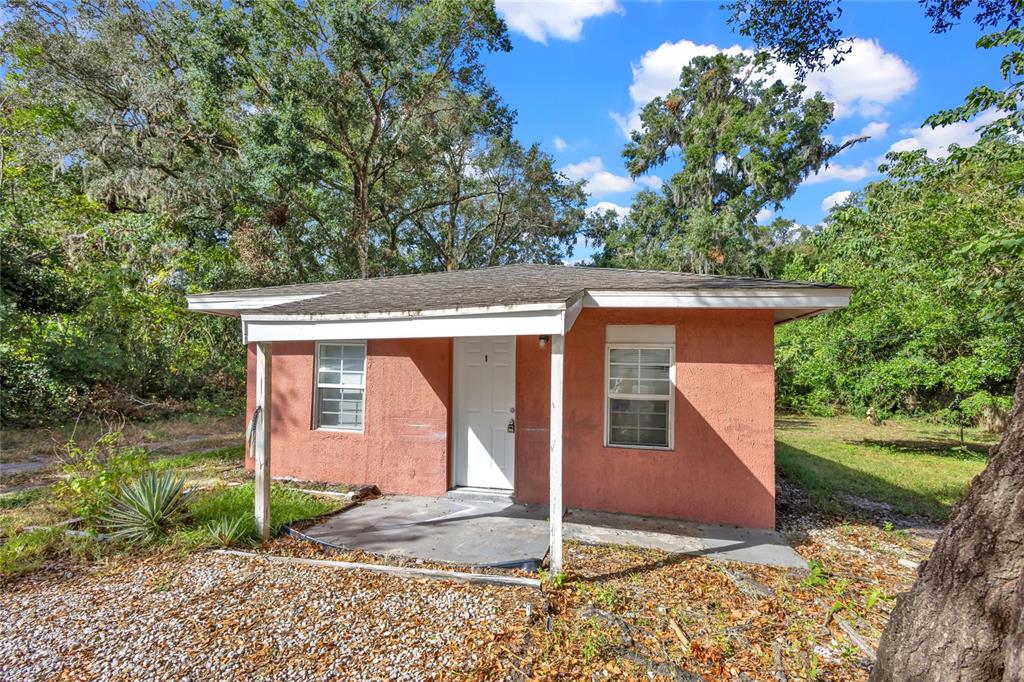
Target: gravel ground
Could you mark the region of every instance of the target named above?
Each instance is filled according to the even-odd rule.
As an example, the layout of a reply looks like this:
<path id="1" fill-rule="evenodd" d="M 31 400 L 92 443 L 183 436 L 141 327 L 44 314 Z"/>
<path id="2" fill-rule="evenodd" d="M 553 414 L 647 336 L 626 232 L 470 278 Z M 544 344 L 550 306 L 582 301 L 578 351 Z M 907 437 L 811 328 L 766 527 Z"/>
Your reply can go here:
<path id="1" fill-rule="evenodd" d="M 40 572 L 0 591 L 0 680 L 101 679 L 105 680 L 354 679 L 423 679 L 447 677 L 472 668 L 477 653 L 494 646 L 516 647 L 526 628 L 526 603 L 538 614 L 543 600 L 538 590 L 401 579 L 362 572 L 304 566 L 287 566 L 240 558 L 200 554 L 187 557 L 157 557 L 74 573 Z"/>

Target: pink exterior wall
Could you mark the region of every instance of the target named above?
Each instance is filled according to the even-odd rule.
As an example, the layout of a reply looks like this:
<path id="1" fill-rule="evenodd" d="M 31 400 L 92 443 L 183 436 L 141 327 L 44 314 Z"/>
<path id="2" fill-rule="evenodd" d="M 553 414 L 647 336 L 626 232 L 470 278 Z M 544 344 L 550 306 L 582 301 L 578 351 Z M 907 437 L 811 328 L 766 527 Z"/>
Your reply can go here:
<path id="1" fill-rule="evenodd" d="M 566 338 L 563 465 L 565 506 L 756 527 L 774 527 L 774 325 L 771 311 L 585 309 Z M 676 359 L 675 434 L 673 451 L 604 447 L 604 366 L 605 327 L 609 324 L 673 324 L 676 328 Z M 525 502 L 547 503 L 549 351 L 538 352 L 537 337 L 520 337 L 517 352 L 519 432 L 517 438 L 516 495 Z"/>
<path id="2" fill-rule="evenodd" d="M 771 310 L 661 310 L 585 309 L 566 338 L 564 417 L 564 481 L 566 506 L 755 527 L 774 527 L 774 328 Z M 314 343 L 275 343 L 273 347 L 272 475 L 342 483 L 374 483 L 387 492 L 440 496 L 449 488 L 452 348 L 451 339 L 372 340 L 368 343 L 365 433 L 312 430 Z M 674 450 L 670 451 L 604 447 L 604 332 L 607 324 L 670 324 L 676 327 L 676 381 Z M 535 335 L 517 339 L 516 438 L 516 496 L 524 502 L 547 503 L 548 470 L 550 346 L 541 350 Z M 249 349 L 249 414 L 254 404 L 254 347 Z"/>
<path id="3" fill-rule="evenodd" d="M 313 429 L 314 342 L 273 343 L 272 376 L 272 429 L 271 476 L 289 476 L 307 480 L 341 483 L 374 483 L 385 492 L 441 496 L 448 488 L 448 457 L 449 407 L 451 403 L 451 339 L 413 339 L 407 340 L 370 340 L 367 347 L 365 423 L 363 433 Z M 255 401 L 255 347 L 250 344 L 248 355 L 248 416 L 252 413 Z M 247 458 L 246 465 L 252 469 L 253 459 Z"/>

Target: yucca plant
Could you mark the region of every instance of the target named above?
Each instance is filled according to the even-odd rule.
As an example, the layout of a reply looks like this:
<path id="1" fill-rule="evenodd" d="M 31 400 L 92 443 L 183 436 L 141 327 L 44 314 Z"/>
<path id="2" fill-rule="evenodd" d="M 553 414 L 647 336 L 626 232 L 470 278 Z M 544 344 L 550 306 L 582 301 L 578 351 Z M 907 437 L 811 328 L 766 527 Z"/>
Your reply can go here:
<path id="1" fill-rule="evenodd" d="M 253 530 L 245 517 L 222 517 L 208 523 L 205 527 L 208 542 L 213 545 L 225 548 L 251 542 L 253 538 Z"/>
<path id="2" fill-rule="evenodd" d="M 147 544 L 165 537 L 169 531 L 180 524 L 187 514 L 187 502 L 189 493 L 184 490 L 185 480 L 169 471 L 159 473 L 150 471 L 135 481 L 121 486 L 118 494 L 112 498 L 110 506 L 103 518 L 103 522 L 111 531 L 111 538 L 133 544 Z"/>

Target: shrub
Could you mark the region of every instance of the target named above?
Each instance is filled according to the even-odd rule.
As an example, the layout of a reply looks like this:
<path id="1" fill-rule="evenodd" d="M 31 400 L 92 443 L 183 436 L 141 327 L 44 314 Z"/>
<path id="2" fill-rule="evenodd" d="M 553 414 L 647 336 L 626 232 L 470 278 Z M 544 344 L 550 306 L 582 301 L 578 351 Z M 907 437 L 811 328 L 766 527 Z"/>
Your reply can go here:
<path id="1" fill-rule="evenodd" d="M 206 543 L 215 546 L 225 548 L 236 546 L 242 544 L 250 544 L 254 539 L 249 525 L 243 515 L 234 518 L 224 517 L 208 523 L 204 526 Z"/>
<path id="2" fill-rule="evenodd" d="M 983 428 L 987 431 L 995 433 L 1004 431 L 1009 412 L 1012 408 L 1012 398 L 1008 396 L 995 396 L 986 391 L 979 391 L 961 401 L 960 406 L 964 417 L 968 423 Z"/>
<path id="3" fill-rule="evenodd" d="M 55 485 L 55 496 L 67 511 L 90 522 L 96 519 L 109 503 L 110 496 L 116 493 L 122 483 L 140 474 L 148 466 L 145 451 L 136 447 L 126 447 L 121 444 L 122 436 L 121 431 L 113 431 L 104 435 L 85 451 L 72 439 L 65 444 L 63 471 L 66 478 Z"/>
<path id="4" fill-rule="evenodd" d="M 159 473 L 150 471 L 136 481 L 122 486 L 103 518 L 104 524 L 111 529 L 114 539 L 137 545 L 149 544 L 165 537 L 169 531 L 180 525 L 187 515 L 187 503 L 189 495 L 184 489 L 184 479 L 168 471 Z"/>

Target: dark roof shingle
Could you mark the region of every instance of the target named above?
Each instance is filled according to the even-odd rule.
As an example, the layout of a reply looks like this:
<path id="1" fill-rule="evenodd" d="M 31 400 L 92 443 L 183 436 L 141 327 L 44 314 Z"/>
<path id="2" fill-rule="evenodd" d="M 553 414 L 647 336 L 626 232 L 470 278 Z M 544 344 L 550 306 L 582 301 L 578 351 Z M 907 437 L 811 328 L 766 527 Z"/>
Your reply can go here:
<path id="1" fill-rule="evenodd" d="M 316 295 L 309 299 L 260 308 L 260 314 L 333 315 L 384 312 L 412 312 L 424 310 L 566 302 L 585 290 L 652 291 L 774 289 L 800 289 L 815 290 L 837 288 L 832 284 L 684 273 L 532 264 L 517 264 L 467 270 L 328 282 L 215 292 L 215 294 L 240 298 L 293 295 Z"/>

